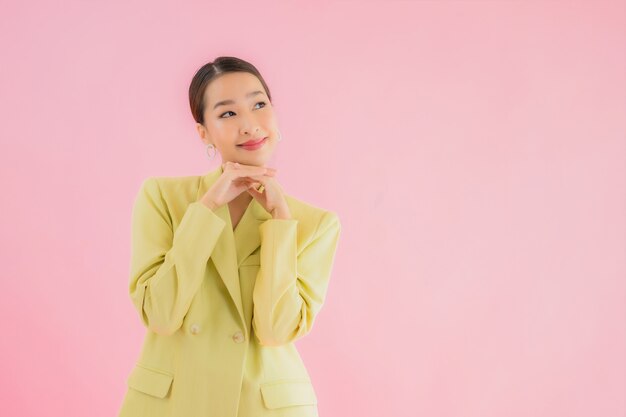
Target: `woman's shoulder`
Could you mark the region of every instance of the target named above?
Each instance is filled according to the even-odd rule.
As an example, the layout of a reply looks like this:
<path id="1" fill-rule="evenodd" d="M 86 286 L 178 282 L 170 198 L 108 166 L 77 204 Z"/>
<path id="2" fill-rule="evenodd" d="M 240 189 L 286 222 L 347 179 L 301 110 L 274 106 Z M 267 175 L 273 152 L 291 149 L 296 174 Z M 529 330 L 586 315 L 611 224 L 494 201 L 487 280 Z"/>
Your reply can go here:
<path id="1" fill-rule="evenodd" d="M 150 176 L 145 178 L 141 187 L 156 198 L 157 194 L 168 206 L 179 205 L 183 208 L 188 204 L 196 200 L 204 189 L 205 184 L 202 182 L 206 175 L 187 175 L 183 176 Z M 328 223 L 339 222 L 339 218 L 337 212 L 313 203 L 307 199 L 295 196 L 289 193 L 285 193 L 285 198 L 291 212 L 294 217 L 312 219 L 319 225 L 324 221 Z"/>
<path id="2" fill-rule="evenodd" d="M 202 175 L 188 175 L 184 176 L 151 176 L 147 177 L 144 181 L 153 181 L 157 183 L 163 187 L 179 187 L 184 186 L 193 185 L 197 184 L 200 179 L 201 181 Z"/>
<path id="3" fill-rule="evenodd" d="M 189 175 L 185 176 L 149 176 L 144 178 L 142 185 L 143 187 L 150 186 L 158 188 L 163 193 L 179 192 L 182 191 L 187 190 L 191 191 L 198 188 L 197 187 L 202 178 L 202 175 Z"/>
<path id="4" fill-rule="evenodd" d="M 140 195 L 146 195 L 155 200 L 161 200 L 168 208 L 177 207 L 183 208 L 188 204 L 196 200 L 198 187 L 202 177 L 201 175 L 189 175 L 185 176 L 149 176 L 144 178 L 140 187 Z"/>
<path id="5" fill-rule="evenodd" d="M 333 222 L 334 221 L 339 222 L 339 218 L 337 213 L 330 209 L 319 206 L 301 198 L 298 198 L 290 194 L 285 193 L 285 197 L 292 214 L 297 213 L 297 217 L 301 217 L 314 218 L 318 220 L 318 223 L 325 219 L 329 222 Z"/>

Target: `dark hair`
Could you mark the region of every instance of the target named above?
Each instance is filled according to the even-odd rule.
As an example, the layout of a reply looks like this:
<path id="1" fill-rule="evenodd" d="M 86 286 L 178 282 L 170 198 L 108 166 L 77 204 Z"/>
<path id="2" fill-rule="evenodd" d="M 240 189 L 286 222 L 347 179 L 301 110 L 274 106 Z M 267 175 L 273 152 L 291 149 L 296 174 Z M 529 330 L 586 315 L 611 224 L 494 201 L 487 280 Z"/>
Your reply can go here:
<path id="1" fill-rule="evenodd" d="M 189 99 L 192 115 L 195 121 L 204 125 L 204 113 L 205 109 L 204 94 L 206 89 L 210 83 L 212 81 L 227 73 L 238 72 L 247 72 L 257 77 L 263 86 L 271 104 L 271 94 L 263 78 L 254 65 L 244 60 L 235 57 L 225 56 L 220 56 L 213 61 L 206 64 L 197 70 L 191 82 L 189 89 Z"/>

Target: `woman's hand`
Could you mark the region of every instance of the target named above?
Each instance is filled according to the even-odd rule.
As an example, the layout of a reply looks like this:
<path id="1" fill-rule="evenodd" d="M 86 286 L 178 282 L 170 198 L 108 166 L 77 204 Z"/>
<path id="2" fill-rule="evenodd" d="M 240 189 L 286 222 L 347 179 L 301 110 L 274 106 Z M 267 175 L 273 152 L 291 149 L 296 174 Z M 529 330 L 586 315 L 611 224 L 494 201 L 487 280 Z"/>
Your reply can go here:
<path id="1" fill-rule="evenodd" d="M 267 212 L 271 213 L 274 219 L 290 219 L 291 215 L 284 194 L 284 192 L 274 175 L 260 175 L 256 177 L 256 181 L 252 182 L 247 190 L 264 208 Z M 258 192 L 259 184 L 263 186 L 262 190 Z"/>
<path id="2" fill-rule="evenodd" d="M 229 202 L 246 190 L 255 181 L 260 181 L 261 179 L 270 178 L 275 174 L 275 169 L 267 167 L 261 167 L 230 162 L 226 162 L 223 166 L 223 173 L 199 200 L 213 210 Z"/>

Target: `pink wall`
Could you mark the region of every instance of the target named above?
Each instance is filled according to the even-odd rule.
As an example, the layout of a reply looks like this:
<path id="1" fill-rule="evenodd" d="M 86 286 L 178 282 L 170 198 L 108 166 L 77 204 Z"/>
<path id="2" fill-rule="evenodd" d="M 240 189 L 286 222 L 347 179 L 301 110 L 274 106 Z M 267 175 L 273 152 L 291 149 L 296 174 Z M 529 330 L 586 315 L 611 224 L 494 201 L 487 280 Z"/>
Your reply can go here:
<path id="1" fill-rule="evenodd" d="M 196 68 L 218 55 L 234 55 L 251 61 L 261 70 L 272 90 L 284 139 L 275 157 L 285 189 L 294 195 L 338 212 L 343 223 L 342 236 L 327 301 L 310 336 L 297 343 L 317 390 L 322 416 L 535 417 L 620 417 L 626 414 L 626 53 L 626 7 L 623 1 L 469 1 L 259 2 L 4 2 L 0 14 L 0 114 L 2 268 L 0 360 L 1 416 L 113 416 L 125 391 L 125 382 L 145 333 L 127 295 L 131 203 L 141 181 L 149 175 L 197 175 L 217 166 L 207 160 L 188 108 L 186 90 Z"/>

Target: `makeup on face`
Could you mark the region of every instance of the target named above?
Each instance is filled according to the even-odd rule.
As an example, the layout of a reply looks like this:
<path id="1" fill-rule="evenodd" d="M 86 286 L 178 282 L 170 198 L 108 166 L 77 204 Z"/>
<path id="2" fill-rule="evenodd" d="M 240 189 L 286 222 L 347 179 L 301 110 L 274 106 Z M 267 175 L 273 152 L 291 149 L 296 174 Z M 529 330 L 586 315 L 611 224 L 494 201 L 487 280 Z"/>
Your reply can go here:
<path id="1" fill-rule="evenodd" d="M 242 144 L 236 145 L 240 148 L 247 150 L 256 150 L 260 148 L 266 143 L 268 138 L 266 137 L 263 138 L 259 140 L 251 140 Z"/>

